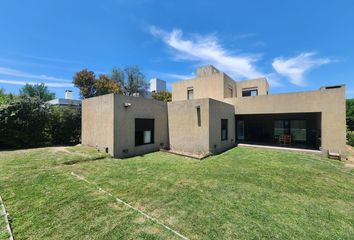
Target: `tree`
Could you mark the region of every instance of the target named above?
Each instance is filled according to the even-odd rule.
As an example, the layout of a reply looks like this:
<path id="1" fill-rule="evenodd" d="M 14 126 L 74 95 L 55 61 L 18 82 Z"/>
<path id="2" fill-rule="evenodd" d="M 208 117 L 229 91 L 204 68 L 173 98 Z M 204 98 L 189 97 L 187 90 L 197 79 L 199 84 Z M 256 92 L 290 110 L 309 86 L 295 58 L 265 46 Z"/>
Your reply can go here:
<path id="1" fill-rule="evenodd" d="M 86 98 L 107 94 L 112 93 L 116 93 L 120 92 L 120 87 L 119 82 L 115 81 L 111 79 L 106 75 L 101 74 L 97 80 L 96 76 L 93 71 L 90 71 L 86 69 L 84 69 L 75 74 L 73 80 L 73 84 L 80 89 L 80 95 L 82 98 Z"/>
<path id="2" fill-rule="evenodd" d="M 119 93 L 120 91 L 120 85 L 115 81 L 111 79 L 106 75 L 101 74 L 95 83 L 96 91 L 96 96 L 112 93 Z"/>
<path id="3" fill-rule="evenodd" d="M 20 89 L 20 96 L 24 96 L 25 95 L 29 97 L 35 97 L 40 99 L 45 102 L 51 100 L 55 98 L 55 93 L 49 91 L 47 87 L 44 83 L 38 84 L 33 84 L 35 85 L 29 84 L 28 83 Z"/>
<path id="4" fill-rule="evenodd" d="M 5 91 L 5 89 L 1 88 L 0 89 L 0 106 L 3 105 L 7 104 L 11 101 L 15 99 L 17 96 L 10 93 L 11 94 L 7 94 Z"/>
<path id="5" fill-rule="evenodd" d="M 152 95 L 153 98 L 157 100 L 162 101 L 168 102 L 172 101 L 172 94 L 170 92 L 166 91 L 161 91 L 159 92 L 154 92 Z"/>
<path id="6" fill-rule="evenodd" d="M 24 95 L 22 97 L 12 101 L 7 105 L 0 106 L 0 146 L 20 148 L 18 147 L 31 147 L 44 145 L 49 142 L 49 136 L 46 128 L 48 121 L 48 108 L 44 105 L 42 100 L 37 97 L 35 98 Z"/>
<path id="7" fill-rule="evenodd" d="M 347 126 L 349 130 L 350 131 L 354 131 L 354 98 L 352 99 L 347 99 L 346 102 L 346 118 Z"/>
<path id="8" fill-rule="evenodd" d="M 149 86 L 149 85 L 146 80 L 144 75 L 137 66 L 129 66 L 127 67 L 126 67 L 122 70 L 118 68 L 113 68 L 112 71 L 111 75 L 111 79 L 115 81 L 120 84 L 121 90 L 121 91 L 124 95 L 131 96 L 136 95 L 134 94 L 139 94 L 139 96 L 145 96 L 148 90 Z"/>
<path id="9" fill-rule="evenodd" d="M 51 138 L 51 144 L 71 144 L 80 142 L 81 130 L 81 107 L 61 106 L 51 106 L 49 112 L 49 124 L 48 128 Z"/>
<path id="10" fill-rule="evenodd" d="M 73 81 L 74 86 L 79 88 L 80 90 L 80 94 L 81 98 L 87 98 L 96 96 L 96 84 L 95 86 L 96 78 L 94 72 L 87 69 L 84 69 L 74 74 Z"/>

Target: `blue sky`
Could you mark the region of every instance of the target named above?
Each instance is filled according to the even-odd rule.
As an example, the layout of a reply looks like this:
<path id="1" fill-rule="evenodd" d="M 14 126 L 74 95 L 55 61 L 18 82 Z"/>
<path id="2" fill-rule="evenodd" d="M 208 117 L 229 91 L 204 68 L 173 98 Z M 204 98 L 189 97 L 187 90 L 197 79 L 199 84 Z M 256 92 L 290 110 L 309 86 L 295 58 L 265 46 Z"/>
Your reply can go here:
<path id="1" fill-rule="evenodd" d="M 0 87 L 5 88 L 7 92 L 17 93 L 19 88 L 26 82 L 35 83 L 44 81 L 59 97 L 63 97 L 65 89 L 72 89 L 78 98 L 78 89 L 71 87 L 72 75 L 83 68 L 87 68 L 98 73 L 109 73 L 113 66 L 139 65 L 148 79 L 158 77 L 167 81 L 169 87 L 172 82 L 193 76 L 196 67 L 208 64 L 212 64 L 237 80 L 266 76 L 270 83 L 270 93 L 311 90 L 327 85 L 347 84 L 347 98 L 354 98 L 354 1 L 283 1 L 279 0 L 257 1 L 222 1 L 188 0 L 170 1 L 139 0 L 73 1 L 62 0 L 40 1 L 36 0 L 26 1 L 13 0 L 2 1 L 0 11 Z"/>

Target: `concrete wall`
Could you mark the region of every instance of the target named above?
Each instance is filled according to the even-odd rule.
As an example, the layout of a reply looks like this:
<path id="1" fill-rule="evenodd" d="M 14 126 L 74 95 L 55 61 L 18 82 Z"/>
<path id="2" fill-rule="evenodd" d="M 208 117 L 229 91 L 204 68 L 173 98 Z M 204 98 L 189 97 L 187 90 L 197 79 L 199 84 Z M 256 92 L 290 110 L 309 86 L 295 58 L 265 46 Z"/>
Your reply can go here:
<path id="1" fill-rule="evenodd" d="M 151 99 L 147 99 L 141 98 L 124 96 L 124 95 L 115 94 L 114 97 L 114 150 L 114 157 L 120 157 L 120 158 L 138 155 L 158 150 L 161 148 L 165 148 L 169 146 L 168 129 L 167 104 L 164 102 Z M 135 146 L 135 118 L 145 118 L 154 119 L 154 143 L 140 146 Z M 130 104 L 130 107 L 125 107 L 124 104 Z"/>
<path id="2" fill-rule="evenodd" d="M 203 71 L 199 70 L 200 71 L 199 75 L 195 78 L 190 79 L 176 82 L 172 84 L 172 101 L 176 101 L 187 100 L 187 89 L 192 87 L 193 91 L 194 99 L 210 98 L 222 101 L 226 98 L 231 98 L 242 97 L 242 88 L 251 88 L 256 87 L 258 90 L 258 95 L 268 95 L 269 86 L 266 78 L 262 78 L 249 80 L 240 81 L 236 82 L 224 73 L 218 71 L 214 72 L 212 68 L 202 68 Z M 232 90 L 232 97 L 230 94 L 229 88 L 233 89 Z"/>
<path id="3" fill-rule="evenodd" d="M 204 156 L 210 153 L 209 150 L 209 99 L 197 99 L 193 100 L 189 100 L 173 102 L 168 102 L 168 112 L 170 148 L 172 152 L 199 157 Z M 197 107 L 200 107 L 200 118 L 201 116 L 200 126 L 198 126 Z"/>
<path id="4" fill-rule="evenodd" d="M 222 102 L 207 98 L 208 99 L 198 99 L 172 102 L 168 103 L 169 128 L 170 144 L 170 148 L 172 152 L 198 157 L 202 157 L 212 153 L 219 153 L 235 145 L 235 131 L 234 108 L 233 106 Z M 224 141 L 221 141 L 221 119 L 228 119 L 228 139 Z M 198 125 L 197 107 L 200 107 L 201 117 L 201 123 L 199 127 Z"/>
<path id="5" fill-rule="evenodd" d="M 114 153 L 114 95 L 112 94 L 105 95 L 86 99 L 82 101 L 82 144 L 99 148 L 100 150 L 105 151 L 105 148 L 109 148 L 108 149 L 109 154 L 113 155 Z"/>
<path id="6" fill-rule="evenodd" d="M 209 137 L 209 148 L 211 153 L 219 153 L 228 149 L 235 146 L 235 115 L 234 106 L 218 101 L 209 98 L 209 132 L 210 130 Z M 221 119 L 228 119 L 228 136 L 227 140 L 221 141 Z"/>
<path id="7" fill-rule="evenodd" d="M 289 93 L 283 94 L 267 95 L 230 99 L 225 99 L 226 102 L 235 106 L 235 112 L 237 115 L 242 114 L 256 114 L 279 113 L 293 113 L 320 112 L 322 117 L 321 119 L 322 139 L 322 150 L 325 152 L 330 149 L 331 150 L 340 151 L 343 155 L 346 151 L 345 145 L 346 143 L 346 139 L 345 135 L 346 131 L 345 112 L 345 86 L 341 86 L 340 88 L 328 89 L 321 88 L 320 90 L 314 91 Z"/>
<path id="8" fill-rule="evenodd" d="M 214 73 L 214 74 L 206 76 L 176 82 L 172 84 L 172 101 L 176 101 L 187 100 L 187 88 L 193 87 L 193 91 L 194 99 L 210 98 L 222 100 L 224 97 L 224 73 Z"/>

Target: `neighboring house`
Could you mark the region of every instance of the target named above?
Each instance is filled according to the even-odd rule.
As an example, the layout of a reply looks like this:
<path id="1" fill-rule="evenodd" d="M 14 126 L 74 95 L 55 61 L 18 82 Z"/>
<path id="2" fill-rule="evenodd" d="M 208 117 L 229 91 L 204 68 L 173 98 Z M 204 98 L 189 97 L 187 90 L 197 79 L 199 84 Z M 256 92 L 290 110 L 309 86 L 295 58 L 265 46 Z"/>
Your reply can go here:
<path id="1" fill-rule="evenodd" d="M 72 91 L 70 90 L 66 90 L 65 93 L 65 98 L 59 98 L 48 101 L 47 102 L 48 104 L 53 105 L 70 106 L 80 106 L 81 104 L 81 100 L 74 100 L 72 96 Z"/>
<path id="2" fill-rule="evenodd" d="M 269 95 L 267 79 L 263 78 L 241 81 L 235 81 L 212 66 L 207 66 L 197 69 L 196 78 L 176 82 L 172 86 L 172 102 L 167 103 L 149 99 L 130 97 L 116 94 L 112 94 L 86 99 L 82 103 L 82 143 L 103 149 L 114 157 L 127 157 L 146 153 L 164 148 L 173 152 L 200 158 L 221 152 L 234 146 L 240 142 L 269 145 L 283 145 L 300 148 L 321 150 L 325 153 L 329 150 L 345 154 L 345 85 L 323 87 L 315 91 L 298 92 Z"/>

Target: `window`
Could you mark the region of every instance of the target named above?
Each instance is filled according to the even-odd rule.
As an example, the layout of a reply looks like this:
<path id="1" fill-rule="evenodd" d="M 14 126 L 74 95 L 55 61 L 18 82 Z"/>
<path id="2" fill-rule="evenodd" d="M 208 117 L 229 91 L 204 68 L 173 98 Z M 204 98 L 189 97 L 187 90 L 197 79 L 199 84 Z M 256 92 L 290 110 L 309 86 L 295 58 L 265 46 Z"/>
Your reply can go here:
<path id="1" fill-rule="evenodd" d="M 290 132 L 292 135 L 295 141 L 302 141 L 302 142 L 306 141 L 306 133 L 307 135 L 306 128 L 306 120 L 291 120 L 290 125 Z"/>
<path id="2" fill-rule="evenodd" d="M 274 123 L 274 136 L 277 136 L 286 134 L 290 134 L 289 125 L 289 120 L 275 120 Z"/>
<path id="3" fill-rule="evenodd" d="M 227 87 L 225 97 L 228 98 L 232 98 L 233 96 L 233 89 L 231 85 L 227 85 Z"/>
<path id="4" fill-rule="evenodd" d="M 221 141 L 227 140 L 228 138 L 228 119 L 221 119 Z"/>
<path id="5" fill-rule="evenodd" d="M 141 119 L 137 118 L 136 120 L 135 118 L 135 146 L 136 146 L 155 143 L 154 142 L 154 119 Z"/>
<path id="6" fill-rule="evenodd" d="M 187 99 L 189 100 L 193 99 L 193 88 L 191 87 L 192 88 L 188 88 L 187 91 Z"/>
<path id="7" fill-rule="evenodd" d="M 306 120 L 275 120 L 274 123 L 274 136 L 285 135 L 283 134 L 287 135 L 291 134 L 293 137 L 294 141 L 306 142 L 307 131 L 306 130 Z"/>
<path id="8" fill-rule="evenodd" d="M 242 97 L 254 96 L 258 96 L 258 89 L 256 88 L 245 88 L 247 89 L 242 89 Z"/>
<path id="9" fill-rule="evenodd" d="M 199 106 L 195 109 L 197 109 L 197 119 L 198 127 L 202 126 L 201 125 L 201 117 L 200 106 Z"/>

